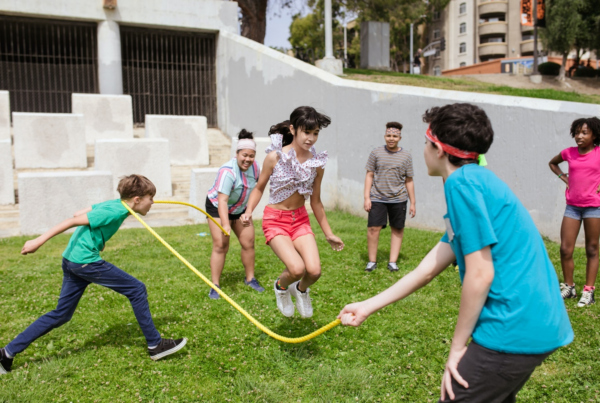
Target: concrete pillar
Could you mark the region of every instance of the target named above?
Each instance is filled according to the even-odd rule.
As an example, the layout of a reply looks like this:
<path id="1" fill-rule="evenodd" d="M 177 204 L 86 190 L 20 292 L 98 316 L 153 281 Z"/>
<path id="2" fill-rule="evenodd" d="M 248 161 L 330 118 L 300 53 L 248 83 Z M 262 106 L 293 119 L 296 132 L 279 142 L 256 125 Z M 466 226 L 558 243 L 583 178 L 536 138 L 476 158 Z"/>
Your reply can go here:
<path id="1" fill-rule="evenodd" d="M 123 94 L 122 65 L 121 54 L 121 44 L 119 26 L 115 21 L 102 21 L 98 23 L 98 30 L 97 34 L 98 40 L 98 68 L 99 90 L 100 94 L 111 94 L 118 95 Z"/>
<path id="2" fill-rule="evenodd" d="M 332 35 L 332 0 L 325 0 L 325 43 L 326 51 L 325 58 L 333 58 Z"/>

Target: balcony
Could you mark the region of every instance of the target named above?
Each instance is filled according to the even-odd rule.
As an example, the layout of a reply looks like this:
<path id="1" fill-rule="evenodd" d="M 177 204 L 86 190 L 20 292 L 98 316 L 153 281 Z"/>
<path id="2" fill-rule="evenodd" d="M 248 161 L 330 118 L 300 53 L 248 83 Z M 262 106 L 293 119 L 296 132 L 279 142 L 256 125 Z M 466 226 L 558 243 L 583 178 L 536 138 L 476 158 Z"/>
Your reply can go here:
<path id="1" fill-rule="evenodd" d="M 485 43 L 478 46 L 478 52 L 480 57 L 493 56 L 506 56 L 507 52 L 507 44 L 500 42 L 495 42 L 491 43 Z"/>
<path id="2" fill-rule="evenodd" d="M 534 50 L 534 41 L 532 40 L 528 40 L 520 42 L 520 47 L 521 55 L 527 54 L 532 55 Z M 538 41 L 538 52 L 543 50 L 543 47 L 541 41 Z"/>
<path id="3" fill-rule="evenodd" d="M 479 15 L 481 16 L 489 14 L 506 14 L 508 11 L 508 1 L 486 1 L 479 4 Z"/>
<path id="4" fill-rule="evenodd" d="M 479 25 L 478 30 L 478 35 L 482 36 L 486 35 L 495 34 L 507 34 L 508 30 L 506 22 L 502 21 L 498 22 L 490 22 L 484 23 Z"/>
<path id="5" fill-rule="evenodd" d="M 531 26 L 521 25 L 521 33 L 529 32 L 533 32 L 534 30 L 533 26 Z"/>

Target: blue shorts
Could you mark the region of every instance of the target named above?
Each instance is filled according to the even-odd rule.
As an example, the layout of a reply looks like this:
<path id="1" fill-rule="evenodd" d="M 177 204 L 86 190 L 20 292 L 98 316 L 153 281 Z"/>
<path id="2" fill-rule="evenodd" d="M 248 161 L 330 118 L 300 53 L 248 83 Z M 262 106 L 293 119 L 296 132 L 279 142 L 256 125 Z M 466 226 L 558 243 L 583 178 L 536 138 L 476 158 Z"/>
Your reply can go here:
<path id="1" fill-rule="evenodd" d="M 564 215 L 566 217 L 572 218 L 580 221 L 587 218 L 600 218 L 600 207 L 580 207 L 569 205 L 567 205 Z"/>

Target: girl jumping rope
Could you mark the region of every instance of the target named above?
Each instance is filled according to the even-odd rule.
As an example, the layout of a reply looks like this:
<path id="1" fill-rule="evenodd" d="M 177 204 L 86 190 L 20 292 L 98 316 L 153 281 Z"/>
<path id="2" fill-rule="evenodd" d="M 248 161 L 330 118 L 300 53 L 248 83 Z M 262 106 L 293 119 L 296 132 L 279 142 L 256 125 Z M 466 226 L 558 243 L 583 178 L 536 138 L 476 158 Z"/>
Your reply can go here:
<path id="1" fill-rule="evenodd" d="M 598 252 L 600 233 L 600 146 L 600 121 L 597 117 L 576 119 L 571 126 L 570 132 L 577 145 L 563 150 L 549 162 L 550 169 L 567 185 L 565 194 L 567 204 L 561 228 L 561 264 L 565 282 L 560 284 L 563 299 L 577 297 L 574 280 L 574 268 L 573 253 L 577 236 L 580 231 L 582 220 L 585 234 L 585 245 L 587 258 L 586 273 L 586 281 L 578 307 L 583 307 L 595 303 L 594 292 L 599 263 Z M 563 173 L 558 164 L 567 161 L 570 173 Z"/>
<path id="2" fill-rule="evenodd" d="M 245 284 L 261 293 L 265 290 L 254 277 L 255 259 L 255 253 L 254 244 L 255 240 L 254 227 L 247 223 L 243 224 L 239 219 L 244 212 L 251 192 L 256 185 L 260 172 L 258 165 L 255 161 L 256 145 L 253 139 L 253 134 L 242 129 L 238 136 L 236 157 L 220 167 L 216 178 L 213 187 L 209 190 L 205 205 L 207 213 L 217 220 L 228 233 L 233 229 L 242 247 L 241 258 L 246 274 Z M 213 284 L 220 288 L 220 279 L 225 263 L 225 258 L 229 248 L 229 239 L 212 220 L 208 220 L 209 227 L 213 241 L 213 246 L 210 263 L 212 280 Z M 220 299 L 219 294 L 211 288 L 209 295 L 210 299 Z"/>
<path id="3" fill-rule="evenodd" d="M 287 267 L 273 285 L 278 308 L 284 316 L 291 317 L 294 313 L 294 305 L 291 299 L 292 294 L 296 299 L 296 307 L 302 317 L 307 318 L 314 315 L 309 294 L 309 287 L 317 281 L 322 273 L 318 249 L 305 206 L 305 200 L 309 198 L 313 212 L 332 248 L 337 251 L 341 251 L 344 245 L 340 238 L 334 235 L 328 223 L 323 205 L 320 198 L 321 184 L 327 159 L 327 152 L 317 153 L 314 147 L 321 129 L 327 127 L 331 122 L 330 118 L 317 112 L 313 107 L 304 106 L 294 109 L 289 120 L 272 127 L 269 133 L 273 144 L 266 150 L 267 154 L 256 188 L 252 191 L 245 214 L 241 214 L 244 225 L 250 225 L 252 212 L 262 197 L 266 184 L 270 180 L 270 191 L 269 204 L 265 207 L 262 224 L 267 243 Z"/>

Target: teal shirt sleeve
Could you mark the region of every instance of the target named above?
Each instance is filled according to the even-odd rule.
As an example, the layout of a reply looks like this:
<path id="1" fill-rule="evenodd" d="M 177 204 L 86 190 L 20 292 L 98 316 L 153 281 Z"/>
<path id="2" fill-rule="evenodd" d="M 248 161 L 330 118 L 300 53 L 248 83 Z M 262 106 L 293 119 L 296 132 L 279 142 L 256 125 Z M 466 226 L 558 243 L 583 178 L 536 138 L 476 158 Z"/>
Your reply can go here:
<path id="1" fill-rule="evenodd" d="M 446 231 L 440 241 L 440 242 L 447 243 L 449 244 L 449 240 L 447 232 Z"/>
<path id="2" fill-rule="evenodd" d="M 448 212 L 455 236 L 454 241 L 456 247 L 460 248 L 464 256 L 494 244 L 498 242 L 488 211 L 482 191 L 477 186 L 467 184 L 455 186 L 447 193 L 448 203 Z M 441 240 L 448 239 L 447 234 Z"/>
<path id="3" fill-rule="evenodd" d="M 120 209 L 127 211 L 122 205 L 120 199 L 109 202 L 100 203 L 92 206 L 92 211 L 87 213 L 90 228 L 95 229 L 101 227 L 110 225 L 112 223 L 121 219 L 123 214 Z"/>

